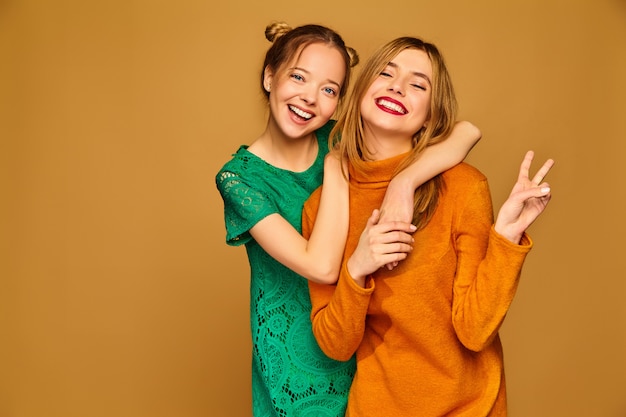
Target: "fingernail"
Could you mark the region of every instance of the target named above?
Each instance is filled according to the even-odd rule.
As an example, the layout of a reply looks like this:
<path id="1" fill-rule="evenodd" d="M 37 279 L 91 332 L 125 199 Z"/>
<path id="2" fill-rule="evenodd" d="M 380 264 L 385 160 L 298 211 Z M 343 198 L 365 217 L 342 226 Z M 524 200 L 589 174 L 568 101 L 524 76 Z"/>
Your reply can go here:
<path id="1" fill-rule="evenodd" d="M 542 189 L 541 187 L 541 192 L 546 193 L 550 192 L 550 187 L 543 187 Z"/>
<path id="2" fill-rule="evenodd" d="M 417 228 L 415 225 L 411 224 L 410 227 L 411 230 L 415 231 Z"/>

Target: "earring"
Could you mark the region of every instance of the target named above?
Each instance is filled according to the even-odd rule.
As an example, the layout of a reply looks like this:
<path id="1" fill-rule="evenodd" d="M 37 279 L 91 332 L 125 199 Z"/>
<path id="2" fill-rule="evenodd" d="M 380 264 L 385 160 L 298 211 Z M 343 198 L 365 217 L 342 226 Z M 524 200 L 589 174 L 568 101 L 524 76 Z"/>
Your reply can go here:
<path id="1" fill-rule="evenodd" d="M 269 92 L 270 92 L 271 88 L 271 83 L 267 82 L 269 83 L 264 84 L 266 85 L 264 86 L 266 91 Z"/>

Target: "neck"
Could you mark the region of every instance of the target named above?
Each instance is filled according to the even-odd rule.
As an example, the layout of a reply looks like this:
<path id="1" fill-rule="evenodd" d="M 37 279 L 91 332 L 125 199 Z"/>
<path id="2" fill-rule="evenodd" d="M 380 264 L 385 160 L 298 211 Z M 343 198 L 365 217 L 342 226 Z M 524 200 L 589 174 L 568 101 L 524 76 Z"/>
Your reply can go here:
<path id="1" fill-rule="evenodd" d="M 366 147 L 370 152 L 369 156 L 371 160 L 375 161 L 388 159 L 408 152 L 413 148 L 413 141 L 411 137 L 376 134 L 365 132 L 364 141 Z"/>
<path id="2" fill-rule="evenodd" d="M 268 123 L 265 131 L 254 142 L 248 149 L 248 150 L 261 158 L 273 166 L 283 169 L 296 172 L 301 172 L 307 170 L 315 161 L 318 151 L 318 144 L 314 132 L 302 137 L 294 138 L 287 137 L 278 129 L 274 126 Z"/>

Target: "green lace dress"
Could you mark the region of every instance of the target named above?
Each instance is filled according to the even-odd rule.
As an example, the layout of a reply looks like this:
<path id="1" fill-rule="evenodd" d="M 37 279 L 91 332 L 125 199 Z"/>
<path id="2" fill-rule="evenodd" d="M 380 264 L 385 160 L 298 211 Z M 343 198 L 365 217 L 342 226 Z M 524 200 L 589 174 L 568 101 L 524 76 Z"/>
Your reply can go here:
<path id="1" fill-rule="evenodd" d="M 322 182 L 324 157 L 328 151 L 327 138 L 332 125 L 328 124 L 316 132 L 320 146 L 317 159 L 307 171 L 298 173 L 280 169 L 268 164 L 248 151 L 246 146 L 241 146 L 233 157 L 216 175 L 217 186 L 223 198 L 226 228 L 226 241 L 230 246 L 245 244 L 251 269 L 250 314 L 253 347 L 252 379 L 253 413 L 254 417 L 338 417 L 344 415 L 349 389 L 355 369 L 354 359 L 346 362 L 337 362 L 327 357 L 318 346 L 312 332 L 310 318 L 311 306 L 307 280 L 276 261 L 265 252 L 249 234 L 249 229 L 269 214 L 279 213 L 301 233 L 302 206 L 309 196 Z"/>

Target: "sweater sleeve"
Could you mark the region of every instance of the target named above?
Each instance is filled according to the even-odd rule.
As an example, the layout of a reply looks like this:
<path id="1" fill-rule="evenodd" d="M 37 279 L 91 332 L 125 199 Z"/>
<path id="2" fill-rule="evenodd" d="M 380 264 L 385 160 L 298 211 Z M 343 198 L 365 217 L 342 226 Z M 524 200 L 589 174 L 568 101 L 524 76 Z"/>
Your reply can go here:
<path id="1" fill-rule="evenodd" d="M 363 337 L 365 326 L 365 320 L 371 296 L 374 290 L 374 280 L 368 279 L 368 288 L 362 288 L 355 283 L 349 273 L 344 258 L 337 283 L 332 285 L 320 284 L 309 281 L 309 288 L 312 307 L 311 317 L 314 335 L 322 351 L 332 359 L 344 361 L 350 359 L 356 351 Z M 310 196 L 305 204 L 303 212 L 303 236 L 308 239 L 312 231 L 320 201 L 321 187 Z"/>
<path id="2" fill-rule="evenodd" d="M 474 189 L 467 192 L 467 197 L 456 220 L 454 242 L 457 254 L 457 269 L 453 289 L 452 322 L 458 338 L 464 346 L 473 351 L 480 351 L 490 344 L 496 336 L 510 306 L 517 288 L 523 263 L 532 246 L 530 238 L 525 234 L 519 245 L 514 244 L 497 234 L 493 228 L 493 212 L 487 179 L 475 183 Z"/>
<path id="3" fill-rule="evenodd" d="M 337 284 L 331 285 L 317 284 L 309 280 L 309 287 L 312 305 L 311 317 L 314 335 L 322 351 L 331 358 L 344 361 L 350 359 L 361 343 L 364 334 L 366 317 L 371 296 L 374 290 L 374 280 L 368 279 L 366 289 L 358 286 L 347 271 L 346 263 L 344 261 Z"/>

